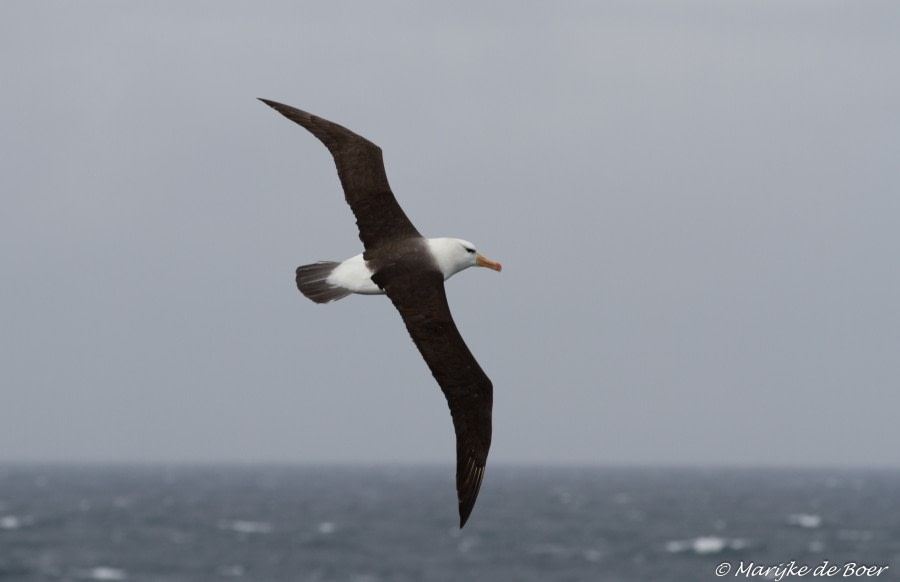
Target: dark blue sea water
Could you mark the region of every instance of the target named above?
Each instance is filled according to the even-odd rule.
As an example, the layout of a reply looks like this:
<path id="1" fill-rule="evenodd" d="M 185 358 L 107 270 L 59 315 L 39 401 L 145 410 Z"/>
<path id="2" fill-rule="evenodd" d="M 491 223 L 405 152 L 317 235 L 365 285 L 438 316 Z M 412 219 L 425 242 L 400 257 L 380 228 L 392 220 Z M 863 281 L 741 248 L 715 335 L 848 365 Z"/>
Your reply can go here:
<path id="1" fill-rule="evenodd" d="M 358 582 L 475 580 L 504 582 L 611 581 L 778 580 L 777 572 L 741 574 L 739 568 L 795 562 L 815 568 L 825 562 L 842 567 L 831 579 L 847 580 L 844 563 L 890 567 L 872 580 L 900 580 L 900 472 L 876 471 L 490 467 L 477 506 L 465 530 L 458 530 L 452 472 L 449 467 L 66 467 L 0 466 L 0 577 L 1 581 L 116 580 L 145 581 L 335 581 Z M 733 569 L 726 577 L 716 577 L 714 569 L 724 561 Z M 781 579 L 823 580 L 810 573 Z"/>

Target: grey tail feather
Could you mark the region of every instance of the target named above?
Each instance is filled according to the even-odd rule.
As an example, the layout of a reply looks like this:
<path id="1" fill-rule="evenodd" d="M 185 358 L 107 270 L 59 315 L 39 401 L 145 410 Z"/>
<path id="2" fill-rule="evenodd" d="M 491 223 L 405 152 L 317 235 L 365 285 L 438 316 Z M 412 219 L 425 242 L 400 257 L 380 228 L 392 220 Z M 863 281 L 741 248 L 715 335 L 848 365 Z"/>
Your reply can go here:
<path id="1" fill-rule="evenodd" d="M 304 296 L 317 303 L 327 303 L 341 299 L 351 294 L 346 288 L 333 285 L 327 282 L 327 276 L 341 263 L 328 261 L 322 261 L 315 263 L 298 267 L 296 271 L 296 281 L 298 288 Z"/>

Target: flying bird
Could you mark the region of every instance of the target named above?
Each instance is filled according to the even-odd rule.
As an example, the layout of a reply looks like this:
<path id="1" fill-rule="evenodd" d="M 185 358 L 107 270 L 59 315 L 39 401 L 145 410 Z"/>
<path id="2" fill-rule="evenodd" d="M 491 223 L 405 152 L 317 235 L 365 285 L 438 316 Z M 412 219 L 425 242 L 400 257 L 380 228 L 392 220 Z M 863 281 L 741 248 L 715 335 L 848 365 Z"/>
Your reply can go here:
<path id="1" fill-rule="evenodd" d="M 290 120 L 304 127 L 323 143 L 333 156 L 346 199 L 355 216 L 364 252 L 341 262 L 323 261 L 297 267 L 296 284 L 303 295 L 317 303 L 329 303 L 353 294 L 386 294 L 399 312 L 411 337 L 447 399 L 456 433 L 457 451 L 456 485 L 461 529 L 470 516 L 482 483 L 492 435 L 492 384 L 464 342 L 451 316 L 444 286 L 444 280 L 469 267 L 476 266 L 501 271 L 501 264 L 486 258 L 469 241 L 453 238 L 424 238 L 402 210 L 389 186 L 380 147 L 340 125 L 295 108 L 265 99 L 259 99 Z"/>

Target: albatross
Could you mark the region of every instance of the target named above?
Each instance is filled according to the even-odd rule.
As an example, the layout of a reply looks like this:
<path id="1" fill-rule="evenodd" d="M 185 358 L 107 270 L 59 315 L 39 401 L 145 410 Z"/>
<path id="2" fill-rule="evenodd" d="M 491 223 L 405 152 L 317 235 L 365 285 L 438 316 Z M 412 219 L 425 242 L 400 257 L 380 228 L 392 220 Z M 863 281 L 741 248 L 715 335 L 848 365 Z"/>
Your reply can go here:
<path id="1" fill-rule="evenodd" d="M 492 384 L 464 342 L 452 318 L 443 282 L 462 270 L 475 266 L 501 271 L 501 264 L 484 257 L 471 242 L 455 238 L 425 238 L 417 230 L 399 205 L 388 183 L 380 147 L 342 126 L 293 107 L 265 99 L 259 100 L 309 131 L 324 144 L 333 156 L 346 201 L 355 216 L 364 252 L 342 262 L 322 261 L 297 267 L 296 283 L 302 295 L 317 303 L 329 303 L 353 294 L 386 294 L 399 312 L 412 339 L 447 399 L 455 429 L 457 456 L 456 485 L 461 529 L 472 512 L 483 478 L 492 435 Z"/>

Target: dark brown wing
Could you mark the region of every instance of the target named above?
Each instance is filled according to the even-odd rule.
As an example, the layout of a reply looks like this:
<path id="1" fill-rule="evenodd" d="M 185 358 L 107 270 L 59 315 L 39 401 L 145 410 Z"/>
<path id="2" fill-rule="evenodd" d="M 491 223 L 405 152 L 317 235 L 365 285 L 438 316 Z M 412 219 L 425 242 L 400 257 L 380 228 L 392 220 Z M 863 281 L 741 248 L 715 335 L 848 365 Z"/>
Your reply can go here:
<path id="1" fill-rule="evenodd" d="M 361 240 L 366 249 L 376 248 L 388 240 L 421 236 L 398 204 L 390 188 L 384 167 L 381 148 L 342 126 L 295 108 L 265 99 L 259 99 L 286 117 L 307 129 L 327 147 L 333 156 L 346 199 L 356 218 Z"/>
<path id="2" fill-rule="evenodd" d="M 452 318 L 444 289 L 443 277 L 439 271 L 421 272 L 398 265 L 378 271 L 372 278 L 386 293 L 400 313 L 413 340 L 447 399 L 455 428 L 457 443 L 457 463 L 456 482 L 459 506 L 460 528 L 464 526 L 474 506 L 482 481 L 491 441 L 492 425 L 492 383 L 477 362 L 464 342 Z"/>

